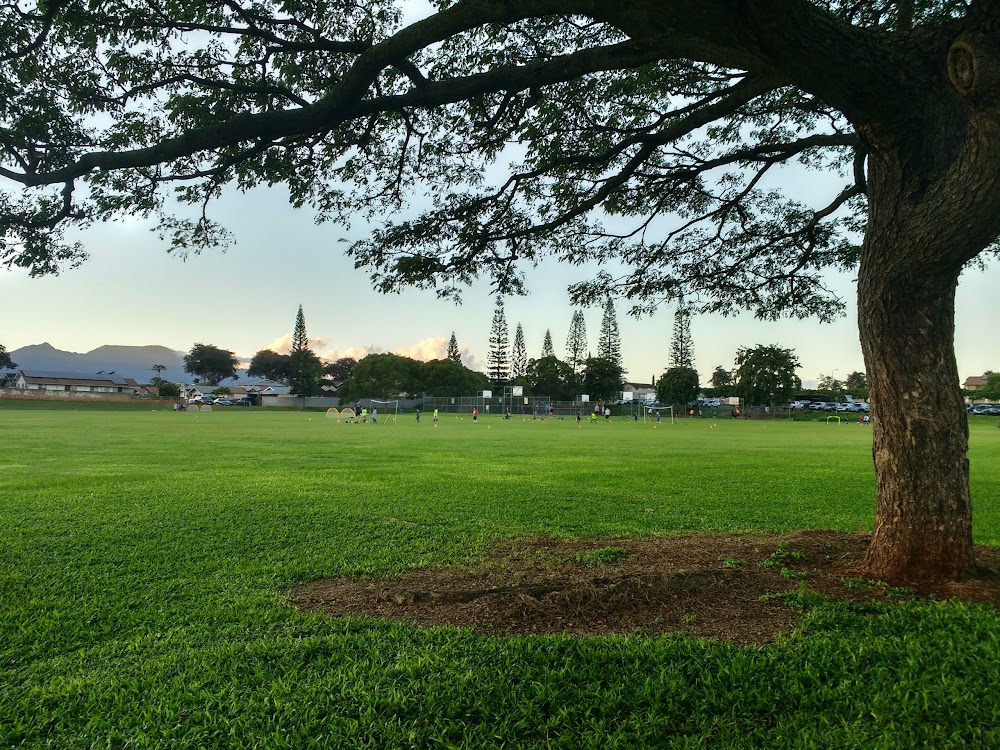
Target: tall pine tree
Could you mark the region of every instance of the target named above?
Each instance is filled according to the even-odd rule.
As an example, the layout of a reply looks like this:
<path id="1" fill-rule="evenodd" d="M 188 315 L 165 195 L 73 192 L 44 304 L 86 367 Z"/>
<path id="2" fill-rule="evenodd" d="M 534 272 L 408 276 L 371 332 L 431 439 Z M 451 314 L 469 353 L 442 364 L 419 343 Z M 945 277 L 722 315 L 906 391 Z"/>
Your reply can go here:
<path id="1" fill-rule="evenodd" d="M 461 363 L 461 357 L 455 332 L 453 331 L 448 345 L 447 354 L 447 358 L 452 361 L 457 363 Z"/>
<path id="2" fill-rule="evenodd" d="M 554 357 L 555 355 L 551 333 L 549 329 L 546 329 L 541 354 L 541 358 L 550 357 Z"/>
<path id="3" fill-rule="evenodd" d="M 682 367 L 695 369 L 694 359 L 693 342 L 690 325 L 690 309 L 685 303 L 682 296 L 675 312 L 674 326 L 669 355 L 669 362 L 671 367 Z"/>
<path id="4" fill-rule="evenodd" d="M 292 394 L 304 397 L 311 395 L 319 388 L 323 373 L 323 366 L 316 354 L 309 348 L 305 319 L 301 304 L 297 313 L 289 362 L 289 374 L 288 383 Z"/>
<path id="5" fill-rule="evenodd" d="M 519 322 L 516 328 L 513 345 L 511 363 L 511 375 L 512 379 L 524 376 L 527 365 L 527 356 L 523 330 Z"/>
<path id="6" fill-rule="evenodd" d="M 609 361 L 621 368 L 623 364 L 622 362 L 620 334 L 615 311 L 611 297 L 608 297 L 604 308 L 598 348 L 598 357 Z"/>
<path id="7" fill-rule="evenodd" d="M 498 297 L 493 320 L 489 343 L 490 347 L 487 359 L 487 366 L 488 374 L 492 382 L 498 385 L 507 381 L 509 376 L 508 326 L 505 317 L 503 299 Z"/>
<path id="8" fill-rule="evenodd" d="M 587 338 L 585 322 L 582 311 L 576 310 L 573 315 L 566 343 L 566 361 L 575 373 L 579 372 L 580 366 L 585 358 L 587 347 Z"/>

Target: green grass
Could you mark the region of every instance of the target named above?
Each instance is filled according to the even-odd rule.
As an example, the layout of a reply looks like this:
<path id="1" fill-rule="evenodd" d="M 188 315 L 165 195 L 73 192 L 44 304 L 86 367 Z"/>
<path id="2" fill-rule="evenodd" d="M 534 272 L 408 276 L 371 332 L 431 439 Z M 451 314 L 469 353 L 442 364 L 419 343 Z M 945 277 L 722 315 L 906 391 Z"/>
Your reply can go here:
<path id="1" fill-rule="evenodd" d="M 802 629 L 768 647 L 747 647 L 681 638 L 486 638 L 453 627 L 420 630 L 396 623 L 301 614 L 287 606 L 283 592 L 295 581 L 329 575 L 390 575 L 409 568 L 480 561 L 492 539 L 540 534 L 580 537 L 723 530 L 870 529 L 874 504 L 869 427 L 812 423 L 696 421 L 657 427 L 621 420 L 578 428 L 574 421 L 443 417 L 440 428 L 405 417 L 396 425 L 348 425 L 307 413 L 236 409 L 197 414 L 163 411 L 18 409 L 2 405 L 6 442 L 0 458 L 0 747 L 104 748 L 706 747 L 1000 747 L 1000 620 L 991 609 L 966 604 L 911 602 L 858 609 L 799 596 L 809 610 Z M 976 541 L 1000 545 L 1000 433 L 991 422 L 971 425 L 970 461 Z"/>

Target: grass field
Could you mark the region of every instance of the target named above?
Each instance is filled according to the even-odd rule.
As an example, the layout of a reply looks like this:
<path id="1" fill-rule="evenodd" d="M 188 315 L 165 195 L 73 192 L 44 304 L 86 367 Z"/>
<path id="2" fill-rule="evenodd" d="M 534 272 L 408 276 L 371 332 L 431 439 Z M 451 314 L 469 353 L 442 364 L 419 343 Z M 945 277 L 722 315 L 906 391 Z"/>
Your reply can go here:
<path id="1" fill-rule="evenodd" d="M 574 422 L 444 416 L 439 428 L 404 415 L 396 425 L 348 425 L 314 414 L 235 409 L 205 413 L 20 409 L 0 407 L 6 440 L 0 463 L 0 747 L 104 748 L 344 748 L 979 747 L 1000 747 L 1000 620 L 992 609 L 955 602 L 867 606 L 817 604 L 798 631 L 768 646 L 752 647 L 674 637 L 486 637 L 454 628 L 419 629 L 376 620 L 336 619 L 292 610 L 283 593 L 297 580 L 348 574 L 387 576 L 412 567 L 465 564 L 480 559 L 492 539 L 538 534 L 577 537 L 732 530 L 871 529 L 874 501 L 870 429 L 857 425 L 711 420 L 653 425 L 620 420 L 579 427 Z M 1000 546 L 1000 432 L 990 419 L 972 419 L 970 456 L 976 542 Z"/>

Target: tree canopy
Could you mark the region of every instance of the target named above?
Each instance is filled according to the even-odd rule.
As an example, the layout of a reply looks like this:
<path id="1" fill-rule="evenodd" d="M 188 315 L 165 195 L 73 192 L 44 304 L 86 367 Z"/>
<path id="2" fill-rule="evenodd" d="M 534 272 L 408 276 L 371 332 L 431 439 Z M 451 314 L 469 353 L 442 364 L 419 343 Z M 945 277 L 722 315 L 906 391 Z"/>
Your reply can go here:
<path id="1" fill-rule="evenodd" d="M 309 346 L 306 324 L 303 310 L 300 304 L 297 312 L 288 364 L 290 393 L 296 395 L 304 397 L 313 395 L 318 391 L 323 375 L 323 364 Z"/>
<path id="2" fill-rule="evenodd" d="M 579 372 L 580 366 L 586 358 L 588 344 L 585 320 L 581 310 L 574 310 L 567 336 L 566 345 L 566 362 L 570 365 L 574 372 Z"/>
<path id="3" fill-rule="evenodd" d="M 350 378 L 357 363 L 356 359 L 349 357 L 342 357 L 326 364 L 323 372 L 338 384 Z"/>
<path id="4" fill-rule="evenodd" d="M 553 356 L 541 357 L 543 358 L 529 360 L 526 371 L 525 378 L 529 384 L 532 396 L 545 397 L 559 401 L 573 400 L 580 392 L 581 382 L 579 377 L 568 363 L 564 362 Z"/>
<path id="5" fill-rule="evenodd" d="M 348 251 L 384 292 L 415 285 L 449 298 L 484 276 L 499 294 L 521 293 L 527 270 L 548 254 L 577 266 L 593 260 L 600 270 L 569 288 L 574 305 L 603 301 L 610 292 L 631 300 L 633 314 L 685 297 L 699 312 L 749 310 L 761 318 L 814 315 L 826 321 L 845 308 L 823 275 L 831 267 L 857 273 L 859 330 L 871 395 L 878 506 L 866 572 L 886 576 L 958 576 L 974 568 L 965 420 L 954 353 L 954 298 L 959 276 L 1000 234 L 1000 4 L 995 0 L 633 0 L 622 2 L 442 0 L 422 19 L 408 20 L 390 0 L 194 3 L 161 0 L 68 1 L 0 6 L 0 210 L 0 262 L 41 276 L 78 263 L 87 255 L 75 230 L 122 217 L 151 220 L 172 251 L 186 254 L 229 242 L 227 231 L 212 219 L 212 203 L 229 184 L 241 189 L 284 183 L 294 206 L 309 206 L 323 222 L 374 219 L 381 224 Z M 839 176 L 839 182 L 806 193 L 782 191 L 773 176 L 786 164 Z"/>
<path id="6" fill-rule="evenodd" d="M 276 382 L 286 382 L 290 374 L 290 355 L 284 355 L 269 349 L 258 350 L 251 359 L 247 371 L 248 376 L 264 378 Z"/>
<path id="7" fill-rule="evenodd" d="M 699 376 L 697 371 L 691 367 L 683 366 L 670 367 L 658 380 L 656 386 L 657 400 L 664 404 L 675 404 L 686 405 L 697 397 L 699 390 Z"/>
<path id="8" fill-rule="evenodd" d="M 222 380 L 235 379 L 239 361 L 233 352 L 197 342 L 184 357 L 184 370 L 190 374 L 204 378 L 205 382 L 210 385 L 218 385 Z"/>
<path id="9" fill-rule="evenodd" d="M 737 352 L 735 360 L 735 392 L 744 399 L 748 406 L 777 404 L 787 402 L 794 391 L 801 388 L 801 380 L 795 372 L 801 365 L 793 350 L 774 345 L 759 345 L 752 348 L 741 347 Z"/>
<path id="10" fill-rule="evenodd" d="M 622 383 L 624 371 L 619 363 L 613 360 L 601 357 L 590 357 L 585 360 L 582 375 L 582 382 L 583 392 L 589 395 L 591 400 L 603 401 L 617 399 L 622 389 Z"/>
<path id="11" fill-rule="evenodd" d="M 420 391 L 426 395 L 434 397 L 468 396 L 480 393 L 489 385 L 489 379 L 485 374 L 471 370 L 458 362 L 446 358 L 419 363 L 418 376 L 420 384 Z"/>
<path id="12" fill-rule="evenodd" d="M 5 345 L 0 345 L 0 368 L 4 368 L 13 369 L 17 367 L 17 365 L 12 359 L 10 355 L 6 350 Z"/>
<path id="13" fill-rule="evenodd" d="M 339 397 L 350 400 L 361 398 L 403 398 L 421 393 L 420 367 L 421 363 L 409 357 L 388 353 L 382 354 L 370 354 L 359 361 L 355 367 L 352 376 L 344 382 L 338 392 Z"/>
<path id="14" fill-rule="evenodd" d="M 454 331 L 452 331 L 447 350 L 447 357 L 454 362 L 461 362 L 461 355 L 456 336 Z"/>
<path id="15" fill-rule="evenodd" d="M 497 297 L 489 339 L 489 349 L 487 357 L 487 368 L 490 380 L 496 385 L 504 383 L 510 378 L 509 331 L 502 297 Z"/>

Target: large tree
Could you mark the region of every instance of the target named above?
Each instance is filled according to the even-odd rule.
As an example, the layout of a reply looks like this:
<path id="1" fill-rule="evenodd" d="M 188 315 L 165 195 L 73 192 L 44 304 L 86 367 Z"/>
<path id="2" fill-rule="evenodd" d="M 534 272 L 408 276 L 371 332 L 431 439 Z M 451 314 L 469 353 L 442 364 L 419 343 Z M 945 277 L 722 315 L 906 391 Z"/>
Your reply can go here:
<path id="1" fill-rule="evenodd" d="M 421 392 L 425 395 L 435 397 L 447 397 L 468 396 L 478 394 L 488 386 L 489 379 L 485 374 L 471 370 L 458 362 L 446 358 L 421 363 L 418 369 L 418 377 Z"/>
<path id="2" fill-rule="evenodd" d="M 14 369 L 18 366 L 12 359 L 10 355 L 6 350 L 5 345 L 0 345 L 0 368 Z"/>
<path id="3" fill-rule="evenodd" d="M 572 368 L 574 372 L 579 372 L 581 366 L 587 355 L 588 344 L 585 320 L 581 310 L 575 310 L 571 319 L 570 327 L 567 334 L 566 347 L 566 361 Z"/>
<path id="4" fill-rule="evenodd" d="M 511 356 L 511 379 L 514 380 L 524 375 L 527 367 L 527 354 L 523 329 L 521 323 L 518 323 L 516 327 Z"/>
<path id="5" fill-rule="evenodd" d="M 184 357 L 184 368 L 187 373 L 203 378 L 206 383 L 214 386 L 226 379 L 236 379 L 239 361 L 233 352 L 197 342 Z"/>
<path id="6" fill-rule="evenodd" d="M 576 395 L 580 393 L 581 382 L 579 377 L 568 363 L 562 361 L 553 356 L 529 360 L 525 376 L 530 385 L 531 395 L 538 397 L 547 397 L 553 400 L 566 401 L 574 399 Z"/>
<path id="7" fill-rule="evenodd" d="M 420 372 L 421 363 L 411 358 L 390 353 L 370 354 L 358 362 L 350 379 L 344 382 L 338 391 L 338 396 L 343 399 L 351 400 L 359 398 L 402 398 L 419 394 L 422 387 Z"/>
<path id="8" fill-rule="evenodd" d="M 623 371 L 620 363 L 601 357 L 592 357 L 585 360 L 582 375 L 582 384 L 584 392 L 594 401 L 604 401 L 618 399 L 622 390 Z"/>
<path id="9" fill-rule="evenodd" d="M 343 357 L 328 363 L 324 366 L 324 374 L 337 383 L 341 383 L 350 378 L 357 364 L 356 359 L 349 357 Z"/>
<path id="10" fill-rule="evenodd" d="M 715 388 L 720 388 L 732 385 L 733 381 L 733 376 L 731 372 L 726 370 L 720 365 L 715 367 L 710 382 L 711 386 Z"/>
<path id="11" fill-rule="evenodd" d="M 284 182 L 294 205 L 313 205 L 323 220 L 382 219 L 416 195 L 432 205 L 387 221 L 349 251 L 385 291 L 411 284 L 455 296 L 463 284 L 486 275 L 500 295 L 524 290 L 524 270 L 548 253 L 574 264 L 600 261 L 598 277 L 571 287 L 575 304 L 624 293 L 640 312 L 685 294 L 704 311 L 750 310 L 759 316 L 815 315 L 828 320 L 844 305 L 824 284 L 824 268 L 844 268 L 856 273 L 858 318 L 873 410 L 877 511 L 865 572 L 882 577 L 958 576 L 973 569 L 966 421 L 954 352 L 954 301 L 959 274 L 1000 234 L 1000 4 L 995 0 L 634 0 L 603 2 L 461 0 L 435 4 L 428 17 L 407 22 L 388 0 L 200 3 L 121 0 L 87 4 L 71 1 L 0 6 L 0 180 L 0 261 L 39 276 L 82 261 L 85 251 L 66 230 L 122 217 L 153 218 L 172 249 L 184 254 L 226 242 L 227 234 L 211 218 L 211 203 L 229 183 L 240 189 Z M 836 189 L 783 194 L 773 176 L 781 164 L 792 163 L 843 177 Z M 491 161 L 520 159 L 494 184 Z M 167 194 L 195 208 L 169 216 Z"/>
<path id="12" fill-rule="evenodd" d="M 323 373 L 323 366 L 318 357 L 309 346 L 305 318 L 301 304 L 297 312 L 288 364 L 288 381 L 290 393 L 303 397 L 314 395 L 317 391 L 321 382 Z"/>
<path id="13" fill-rule="evenodd" d="M 247 376 L 263 378 L 277 382 L 286 382 L 289 376 L 289 355 L 281 354 L 270 349 L 258 350 L 251 359 L 247 371 Z"/>
<path id="14" fill-rule="evenodd" d="M 620 332 L 615 311 L 613 299 L 609 296 L 605 302 L 598 344 L 598 357 L 612 362 L 621 369 L 623 365 L 621 350 Z"/>
<path id="15" fill-rule="evenodd" d="M 857 390 L 867 388 L 867 379 L 865 373 L 858 371 L 853 371 L 847 375 L 844 381 L 845 388 Z"/>
<path id="16" fill-rule="evenodd" d="M 699 376 L 697 371 L 690 367 L 681 366 L 670 367 L 658 380 L 656 385 L 657 399 L 663 404 L 677 404 L 685 406 L 697 397 L 699 390 Z"/>
<path id="17" fill-rule="evenodd" d="M 678 303 L 675 311 L 673 331 L 671 339 L 669 354 L 670 367 L 695 369 L 693 338 L 691 332 L 691 310 L 682 297 Z"/>
<path id="18" fill-rule="evenodd" d="M 508 338 L 509 334 L 508 325 L 506 321 L 504 308 L 503 299 L 498 297 L 496 302 L 489 340 L 489 349 L 487 357 L 487 371 L 490 379 L 494 385 L 500 385 L 506 382 L 510 376 L 510 362 Z"/>
<path id="19" fill-rule="evenodd" d="M 461 355 L 455 333 L 453 330 L 448 344 L 447 353 L 447 358 L 454 362 L 459 363 L 461 362 Z"/>
<path id="20" fill-rule="evenodd" d="M 543 341 L 543 344 L 541 354 L 541 358 L 550 357 L 555 357 L 554 347 L 550 329 L 546 329 Z"/>
<path id="21" fill-rule="evenodd" d="M 745 400 L 748 405 L 763 405 L 787 402 L 793 392 L 801 388 L 801 381 L 796 372 L 801 365 L 793 350 L 780 347 L 776 345 L 759 345 L 752 348 L 742 347 L 738 350 L 735 360 L 735 392 Z"/>

